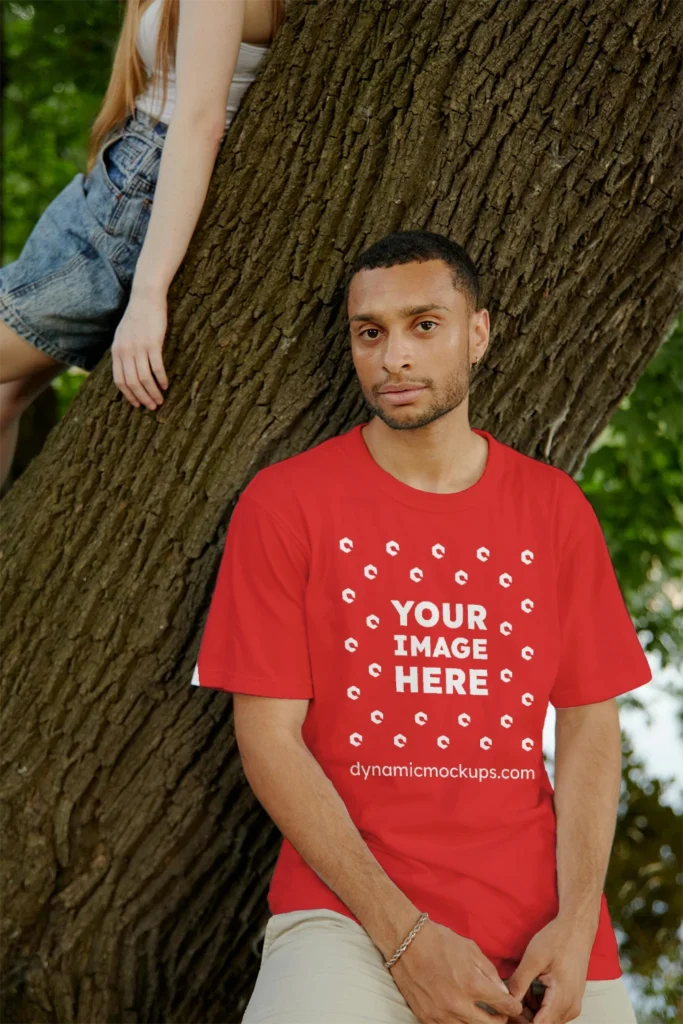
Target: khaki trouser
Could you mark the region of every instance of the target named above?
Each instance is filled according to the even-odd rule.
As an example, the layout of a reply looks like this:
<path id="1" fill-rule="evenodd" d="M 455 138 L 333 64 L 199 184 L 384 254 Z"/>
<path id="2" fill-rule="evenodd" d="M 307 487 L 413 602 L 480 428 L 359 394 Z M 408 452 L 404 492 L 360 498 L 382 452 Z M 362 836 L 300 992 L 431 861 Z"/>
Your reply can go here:
<path id="1" fill-rule="evenodd" d="M 242 1024 L 420 1024 L 383 963 L 382 955 L 365 930 L 357 922 L 333 910 L 315 909 L 271 915 L 266 926 L 261 964 L 254 989 L 242 1019 Z M 612 980 L 586 982 L 581 1013 L 571 1024 L 638 1024 L 622 977 Z"/>

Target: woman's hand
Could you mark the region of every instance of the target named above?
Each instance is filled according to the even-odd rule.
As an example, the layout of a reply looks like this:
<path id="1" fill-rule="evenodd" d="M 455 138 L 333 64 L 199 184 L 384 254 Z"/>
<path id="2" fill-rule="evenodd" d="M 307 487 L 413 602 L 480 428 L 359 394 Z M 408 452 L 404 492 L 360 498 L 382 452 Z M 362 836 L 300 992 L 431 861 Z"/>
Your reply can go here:
<path id="1" fill-rule="evenodd" d="M 164 401 L 157 383 L 165 389 L 168 383 L 161 355 L 167 326 L 167 298 L 165 293 L 152 291 L 138 292 L 133 289 L 125 312 L 117 328 L 111 348 L 114 382 L 133 406 L 138 407 L 143 404 L 152 411 Z"/>

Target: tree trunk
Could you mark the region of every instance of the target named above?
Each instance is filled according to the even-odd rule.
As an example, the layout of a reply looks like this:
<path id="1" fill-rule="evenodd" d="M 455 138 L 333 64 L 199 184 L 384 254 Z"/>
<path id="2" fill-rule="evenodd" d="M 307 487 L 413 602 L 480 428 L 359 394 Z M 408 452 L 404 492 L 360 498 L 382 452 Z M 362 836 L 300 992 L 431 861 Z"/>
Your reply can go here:
<path id="1" fill-rule="evenodd" d="M 157 412 L 132 408 L 112 383 L 111 360 L 104 357 L 38 455 L 2 502 L 3 685 L 2 922 L 3 1019 L 8 1022 L 238 1022 L 254 983 L 267 909 L 264 897 L 281 838 L 246 784 L 235 743 L 229 695 L 189 686 L 231 512 L 238 494 L 258 469 L 325 440 L 368 417 L 351 361 L 341 286 L 345 267 L 368 243 L 393 230 L 424 226 L 456 238 L 479 264 L 493 325 L 491 346 L 472 383 L 472 421 L 524 452 L 573 472 L 656 350 L 681 298 L 680 112 L 676 100 L 681 8 L 665 0 L 360 0 L 292 1 L 287 20 L 227 136 L 193 242 L 171 289 L 165 357 L 171 387 Z"/>

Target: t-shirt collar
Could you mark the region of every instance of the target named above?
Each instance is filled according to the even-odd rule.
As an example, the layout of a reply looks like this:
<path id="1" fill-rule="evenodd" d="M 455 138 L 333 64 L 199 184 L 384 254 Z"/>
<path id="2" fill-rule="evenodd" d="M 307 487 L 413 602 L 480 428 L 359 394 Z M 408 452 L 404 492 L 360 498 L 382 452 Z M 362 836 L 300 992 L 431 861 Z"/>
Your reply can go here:
<path id="1" fill-rule="evenodd" d="M 460 491 L 447 493 L 426 491 L 408 485 L 384 469 L 375 461 L 363 438 L 362 430 L 368 423 L 354 425 L 347 433 L 346 451 L 354 463 L 354 472 L 370 486 L 398 502 L 426 511 L 446 513 L 476 506 L 489 506 L 496 501 L 502 458 L 502 445 L 488 430 L 473 428 L 474 432 L 486 438 L 489 446 L 487 460 L 483 474 L 474 484 Z"/>

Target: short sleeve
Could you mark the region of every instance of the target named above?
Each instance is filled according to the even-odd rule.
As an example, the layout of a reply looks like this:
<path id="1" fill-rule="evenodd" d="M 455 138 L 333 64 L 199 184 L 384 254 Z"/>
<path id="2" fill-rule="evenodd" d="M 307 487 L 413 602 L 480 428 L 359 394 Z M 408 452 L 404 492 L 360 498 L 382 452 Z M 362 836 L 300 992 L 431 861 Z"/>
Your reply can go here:
<path id="1" fill-rule="evenodd" d="M 554 708 L 566 708 L 603 701 L 641 686 L 651 680 L 652 673 L 620 589 L 603 532 L 595 510 L 576 483 L 576 511 L 571 529 L 560 553 L 557 583 L 561 641 L 559 667 L 549 698 Z"/>
<path id="2" fill-rule="evenodd" d="M 305 599 L 308 575 L 307 544 L 273 512 L 244 492 L 239 498 L 229 522 L 225 545 L 192 679 L 193 685 L 265 696 L 288 698 L 312 698 L 314 694 L 310 666 L 305 610 Z"/>

